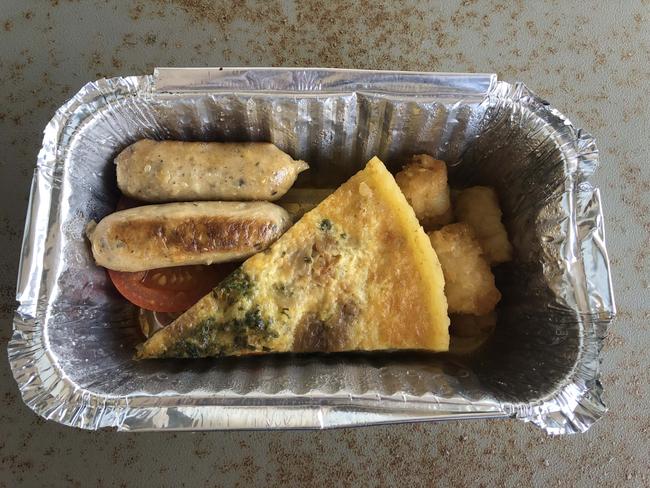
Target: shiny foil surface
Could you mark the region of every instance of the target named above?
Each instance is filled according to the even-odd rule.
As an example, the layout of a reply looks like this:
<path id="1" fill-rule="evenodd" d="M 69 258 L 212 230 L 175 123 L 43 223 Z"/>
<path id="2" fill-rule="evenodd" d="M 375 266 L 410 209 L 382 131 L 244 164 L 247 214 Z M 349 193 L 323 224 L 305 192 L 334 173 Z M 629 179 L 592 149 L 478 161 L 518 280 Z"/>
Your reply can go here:
<path id="1" fill-rule="evenodd" d="M 599 191 L 588 182 L 599 163 L 595 140 L 523 85 L 498 81 L 495 75 L 272 68 L 164 68 L 149 76 L 103 79 L 87 84 L 57 112 L 46 128 L 31 189 L 17 289 L 18 306 L 8 350 L 11 367 L 26 404 L 44 418 L 87 429 L 166 430 L 321 428 L 409 421 L 512 416 L 535 424 L 551 434 L 585 432 L 605 411 L 599 379 L 600 348 L 615 311 Z M 413 153 L 428 153 L 449 163 L 451 186 L 491 185 L 499 192 L 506 227 L 515 250 L 515 260 L 494 270 L 502 294 L 496 331 L 480 351 L 468 356 L 412 352 L 312 355 L 274 355 L 246 358 L 134 361 L 134 346 L 142 340 L 136 308 L 117 295 L 104 270 L 95 266 L 84 232 L 85 225 L 112 212 L 119 197 L 113 159 L 125 146 L 141 138 L 218 141 L 269 141 L 312 167 L 298 178 L 297 187 L 335 188 L 376 154 L 394 171 Z"/>

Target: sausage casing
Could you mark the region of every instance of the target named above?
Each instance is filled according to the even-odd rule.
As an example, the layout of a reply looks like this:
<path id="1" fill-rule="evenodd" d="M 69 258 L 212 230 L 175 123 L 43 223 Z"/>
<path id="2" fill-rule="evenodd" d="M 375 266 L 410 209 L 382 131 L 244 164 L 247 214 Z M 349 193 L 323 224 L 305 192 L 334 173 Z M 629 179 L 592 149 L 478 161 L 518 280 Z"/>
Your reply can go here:
<path id="1" fill-rule="evenodd" d="M 271 143 L 237 143 L 162 141 L 143 139 L 124 149 L 116 158 L 118 187 L 125 195 L 142 201 L 155 202 L 206 200 L 250 201 L 255 200 L 277 200 L 293 185 L 299 173 L 309 167 L 304 161 L 295 160 Z"/>
<path id="2" fill-rule="evenodd" d="M 264 249 L 277 239 L 292 223 L 289 214 L 279 206 L 266 202 L 186 202 L 144 206 L 111 213 L 97 224 L 91 222 L 86 232 L 91 242 L 94 259 L 98 265 L 117 271 L 142 271 L 151 269 L 194 264 L 209 264 L 243 259 Z"/>

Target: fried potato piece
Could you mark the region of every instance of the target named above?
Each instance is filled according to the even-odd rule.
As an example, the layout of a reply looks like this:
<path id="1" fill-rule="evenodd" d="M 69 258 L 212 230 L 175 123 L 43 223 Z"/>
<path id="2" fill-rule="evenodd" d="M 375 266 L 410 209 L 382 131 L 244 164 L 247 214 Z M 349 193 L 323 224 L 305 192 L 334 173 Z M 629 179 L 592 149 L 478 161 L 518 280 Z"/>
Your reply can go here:
<path id="1" fill-rule="evenodd" d="M 489 334 L 493 330 L 496 325 L 496 321 L 497 317 L 495 312 L 480 316 L 467 314 L 452 314 L 450 317 L 451 322 L 450 329 L 450 333 L 457 337 L 475 337 Z"/>
<path id="2" fill-rule="evenodd" d="M 452 222 L 453 216 L 450 199 L 450 193 L 447 181 L 447 168 L 444 161 L 437 160 L 425 154 L 413 156 L 412 161 L 404 167 L 404 169 L 395 175 L 395 179 L 410 205 L 412 206 L 421 225 L 427 229 L 433 229 Z"/>
<path id="3" fill-rule="evenodd" d="M 429 237 L 441 264 L 445 280 L 445 293 L 447 297 L 449 313 L 484 315 L 489 313 L 493 310 L 502 296 L 495 285 L 494 278 L 489 265 L 482 255 L 482 249 L 472 230 L 467 224 L 458 223 L 445 226 L 441 230 L 430 232 Z"/>
<path id="4" fill-rule="evenodd" d="M 455 213 L 458 220 L 468 224 L 474 231 L 483 250 L 485 259 L 492 265 L 496 265 L 511 260 L 513 251 L 505 228 L 501 221 L 502 213 L 498 203 L 497 194 L 493 188 L 481 186 L 476 186 L 460 191 L 455 201 Z"/>

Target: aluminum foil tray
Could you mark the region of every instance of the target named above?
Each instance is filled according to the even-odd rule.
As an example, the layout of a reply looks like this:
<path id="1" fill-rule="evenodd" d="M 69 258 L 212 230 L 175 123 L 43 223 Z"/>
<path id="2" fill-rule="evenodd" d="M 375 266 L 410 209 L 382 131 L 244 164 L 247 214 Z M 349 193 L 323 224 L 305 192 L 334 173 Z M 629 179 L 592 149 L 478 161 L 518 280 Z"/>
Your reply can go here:
<path id="1" fill-rule="evenodd" d="M 588 181 L 599 162 L 594 140 L 521 84 L 500 82 L 494 75 L 307 69 L 214 69 L 159 69 L 151 76 L 102 79 L 85 85 L 48 123 L 32 184 L 17 287 L 18 307 L 8 348 L 11 367 L 26 404 L 44 418 L 86 429 L 112 427 L 120 430 L 325 428 L 409 421 L 490 417 L 513 417 L 532 422 L 552 434 L 583 432 L 605 412 L 599 375 L 599 355 L 604 334 L 615 313 L 599 193 Z M 90 219 L 98 220 L 114 209 L 118 196 L 113 159 L 122 148 L 143 137 L 165 139 L 237 141 L 272 141 L 283 150 L 312 164 L 312 170 L 301 176 L 297 185 L 330 187 L 339 184 L 376 154 L 394 170 L 410 154 L 426 152 L 449 163 L 451 185 L 487 184 L 497 188 L 503 206 L 504 220 L 515 249 L 515 260 L 497 271 L 497 283 L 503 294 L 496 333 L 481 351 L 467 358 L 423 353 L 298 355 L 180 361 L 133 361 L 134 345 L 142 340 L 136 321 L 137 310 L 117 295 L 103 270 L 95 266 L 82 230 Z"/>

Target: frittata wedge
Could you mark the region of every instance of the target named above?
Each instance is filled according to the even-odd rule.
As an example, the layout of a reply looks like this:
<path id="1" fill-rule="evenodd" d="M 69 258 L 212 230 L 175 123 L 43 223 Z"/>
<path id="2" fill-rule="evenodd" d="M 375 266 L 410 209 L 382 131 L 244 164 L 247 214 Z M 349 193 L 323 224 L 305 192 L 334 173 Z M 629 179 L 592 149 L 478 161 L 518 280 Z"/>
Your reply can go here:
<path id="1" fill-rule="evenodd" d="M 394 179 L 379 159 L 373 158 L 367 165 L 315 208 L 306 214 L 267 250 L 251 257 L 236 271 L 173 323 L 159 331 L 138 348 L 138 358 L 179 357 L 203 357 L 271 352 L 328 352 L 362 350 L 409 349 L 447 351 L 449 343 L 447 304 L 444 292 L 444 279 L 440 264 L 427 237 Z"/>

